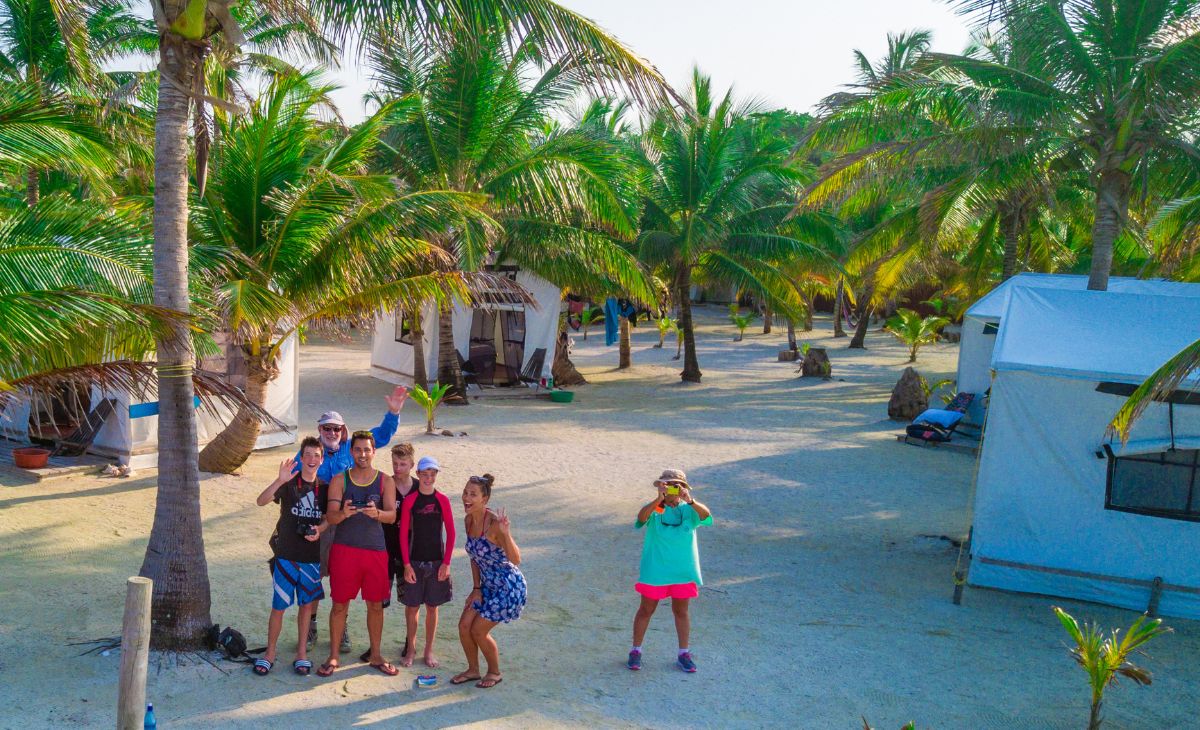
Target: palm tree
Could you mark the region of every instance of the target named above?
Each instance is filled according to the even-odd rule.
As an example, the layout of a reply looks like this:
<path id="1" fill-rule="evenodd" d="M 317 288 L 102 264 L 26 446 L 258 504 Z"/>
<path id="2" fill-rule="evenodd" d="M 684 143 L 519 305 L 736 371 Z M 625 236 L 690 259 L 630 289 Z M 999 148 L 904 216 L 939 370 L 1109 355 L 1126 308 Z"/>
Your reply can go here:
<path id="1" fill-rule="evenodd" d="M 214 270 L 200 273 L 219 295 L 220 327 L 241 348 L 246 367 L 246 392 L 250 405 L 263 409 L 268 387 L 278 374 L 277 354 L 298 328 L 369 316 L 382 307 L 396 306 L 414 311 L 421 301 L 441 302 L 452 296 L 469 299 L 472 291 L 463 275 L 441 272 L 446 266 L 441 250 L 420 238 L 421 232 L 439 231 L 454 220 L 478 217 L 471 211 L 479 197 L 461 193 L 398 190 L 389 177 L 367 173 L 367 164 L 376 151 L 379 131 L 392 109 L 388 106 L 343 137 L 337 138 L 314 116 L 331 91 L 310 75 L 279 75 L 245 114 L 217 124 L 219 144 L 215 149 L 213 177 L 193 217 L 194 246 L 205 249 L 215 262 Z M 230 474 L 249 457 L 261 429 L 253 407 L 246 407 L 199 454 L 200 469 Z"/>
<path id="2" fill-rule="evenodd" d="M 991 107 L 998 111 L 1014 136 L 1045 140 L 1089 175 L 1094 193 L 1089 289 L 1106 289 L 1117 238 L 1130 227 L 1130 200 L 1140 180 L 1153 180 L 1157 186 L 1179 186 L 1192 180 L 1197 172 L 1191 137 L 1200 107 L 1200 74 L 1196 73 L 1200 3 L 1195 0 L 1129 0 L 1062 2 L 1055 0 L 1025 0 L 1003 4 L 995 11 L 1004 18 L 1005 33 L 1029 39 L 1023 44 L 1038 56 L 1042 73 L 1034 76 L 1018 64 L 965 56 L 940 55 L 935 58 L 989 94 Z M 960 11 L 986 24 L 995 4 L 978 0 L 959 0 Z"/>
<path id="3" fill-rule="evenodd" d="M 909 363 L 915 362 L 919 348 L 925 344 L 935 342 L 941 329 L 951 321 L 947 317 L 933 316 L 922 317 L 917 312 L 904 308 L 900 308 L 895 315 L 887 321 L 886 328 L 909 348 Z"/>
<path id="4" fill-rule="evenodd" d="M 547 50 L 539 36 L 523 36 L 511 46 L 502 35 L 483 27 L 431 40 L 409 32 L 371 38 L 370 58 L 378 87 L 376 98 L 397 104 L 383 137 L 387 150 L 378 164 L 414 190 L 447 190 L 487 197 L 486 213 L 500 225 L 495 236 L 473 224 L 448 227 L 437 241 L 459 271 L 478 271 L 493 263 L 510 261 L 564 288 L 587 292 L 626 291 L 645 301 L 653 301 L 652 289 L 632 254 L 620 245 L 619 239 L 634 236 L 625 160 L 611 140 L 588 124 L 566 128 L 550 123 L 551 115 L 584 89 L 591 74 L 612 72 L 601 65 L 569 56 L 542 61 Z M 438 381 L 452 387 L 447 401 L 465 402 L 465 388 L 454 344 L 450 306 L 439 308 Z"/>
<path id="5" fill-rule="evenodd" d="M 1162 626 L 1162 619 L 1152 619 L 1145 615 L 1139 616 L 1121 638 L 1119 629 L 1107 636 L 1095 624 L 1085 623 L 1081 626 L 1075 618 L 1056 605 L 1053 610 L 1074 644 L 1070 649 L 1071 656 L 1087 674 L 1091 700 L 1088 730 L 1100 730 L 1102 724 L 1101 709 L 1105 690 L 1117 680 L 1118 675 L 1132 680 L 1139 685 L 1150 685 L 1152 680 L 1150 673 L 1130 662 L 1130 655 L 1154 638 L 1173 630 Z"/>
<path id="6" fill-rule="evenodd" d="M 749 118 L 755 107 L 736 104 L 729 92 L 720 101 L 713 97 L 710 80 L 696 70 L 686 106 L 658 109 L 643 136 L 643 213 L 640 237 L 641 259 L 664 271 L 678 303 L 685 350 L 682 380 L 698 383 L 702 376 L 697 358 L 690 297 L 693 280 L 730 284 L 770 302 L 777 312 L 794 318 L 803 308 L 790 282 L 771 262 L 797 257 L 823 258 L 819 249 L 779 229 L 788 215 L 801 174 L 790 164 L 790 145 L 767 127 Z"/>
<path id="7" fill-rule="evenodd" d="M 140 574 L 154 578 L 152 645 L 158 649 L 186 649 L 200 647 L 209 625 L 209 586 L 199 515 L 198 446 L 191 379 L 177 376 L 194 368 L 194 354 L 187 326 L 182 321 L 156 339 L 159 371 L 159 485 L 154 522 Z M 202 117 L 205 100 L 197 77 L 212 36 L 219 35 L 236 47 L 245 39 L 229 11 L 233 0 L 160 0 L 154 4 L 160 75 L 165 78 L 156 100 L 154 147 L 154 304 L 184 315 L 188 314 L 188 193 L 189 113 L 194 105 Z M 433 31 L 458 26 L 463 18 L 483 19 L 512 36 L 515 29 L 536 29 L 547 47 L 605 61 L 612 76 L 641 98 L 661 97 L 665 86 L 655 70 L 590 21 L 548 0 L 447 0 L 434 6 L 420 0 L 319 0 L 310 4 L 317 17 L 340 34 L 399 21 L 406 28 Z"/>
<path id="8" fill-rule="evenodd" d="M 94 202 L 78 202 L 63 193 L 44 196 L 38 206 L 29 207 L 10 201 L 0 206 L 0 320 L 6 322 L 0 333 L 0 408 L 22 398 L 56 398 L 64 389 L 89 391 L 93 387 L 110 392 L 124 392 L 139 397 L 152 397 L 155 380 L 154 334 L 171 325 L 174 315 L 151 304 L 152 292 L 150 244 L 141 220 L 145 213 L 136 205 L 117 208 Z M 214 374 L 195 372 L 192 379 L 206 409 L 213 410 L 219 405 L 236 408 L 245 404 L 239 393 Z M 263 409 L 250 409 L 252 417 L 263 418 Z"/>

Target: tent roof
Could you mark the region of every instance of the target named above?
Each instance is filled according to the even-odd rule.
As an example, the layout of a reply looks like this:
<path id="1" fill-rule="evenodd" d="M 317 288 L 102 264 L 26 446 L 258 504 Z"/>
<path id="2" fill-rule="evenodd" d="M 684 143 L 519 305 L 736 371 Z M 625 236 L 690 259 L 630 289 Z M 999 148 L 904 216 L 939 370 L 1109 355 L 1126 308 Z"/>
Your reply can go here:
<path id="1" fill-rule="evenodd" d="M 1054 373 L 1065 377 L 1139 383 L 1185 347 L 1200 338 L 1200 296 L 1159 295 L 1021 287 L 1011 289 L 991 364 L 993 370 L 1022 370 Z M 1200 285 L 1188 285 L 1199 291 Z"/>
<path id="2" fill-rule="evenodd" d="M 999 319 L 1005 310 L 1010 290 L 1017 288 L 1031 287 L 1082 291 L 1087 289 L 1088 276 L 1081 275 L 1030 273 L 1021 273 L 1006 280 L 980 299 L 967 310 L 966 316 L 978 319 Z M 1116 293 L 1153 295 L 1160 296 L 1200 297 L 1200 285 L 1156 279 L 1141 279 L 1126 277 L 1110 277 L 1108 291 Z"/>

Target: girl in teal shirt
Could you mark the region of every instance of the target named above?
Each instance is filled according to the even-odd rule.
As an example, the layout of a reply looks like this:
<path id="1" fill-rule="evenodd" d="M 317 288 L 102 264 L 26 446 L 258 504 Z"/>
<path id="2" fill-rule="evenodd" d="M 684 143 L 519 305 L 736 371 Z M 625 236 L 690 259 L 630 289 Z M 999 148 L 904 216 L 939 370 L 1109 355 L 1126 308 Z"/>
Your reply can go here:
<path id="1" fill-rule="evenodd" d="M 689 601 L 698 596 L 698 588 L 702 583 L 696 534 L 696 527 L 713 524 L 710 510 L 692 497 L 684 472 L 669 468 L 653 483 L 658 490 L 657 497 L 639 510 L 635 526 L 639 529 L 646 528 L 638 580 L 635 588 L 642 598 L 633 624 L 633 646 L 629 654 L 627 666 L 633 671 L 641 668 L 641 645 L 650 621 L 660 601 L 671 598 L 679 646 L 677 665 L 682 670 L 692 674 L 697 668 L 688 648 L 690 628 Z"/>

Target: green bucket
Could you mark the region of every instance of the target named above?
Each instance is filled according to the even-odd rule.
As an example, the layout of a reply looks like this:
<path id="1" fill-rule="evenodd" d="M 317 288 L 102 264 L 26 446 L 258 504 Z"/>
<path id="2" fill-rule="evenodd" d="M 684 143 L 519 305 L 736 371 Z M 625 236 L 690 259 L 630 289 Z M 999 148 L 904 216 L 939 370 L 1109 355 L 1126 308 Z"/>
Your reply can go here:
<path id="1" fill-rule="evenodd" d="M 574 394 L 572 391 L 560 390 L 554 390 L 550 392 L 550 398 L 553 402 L 560 403 L 569 403 L 573 401 Z"/>

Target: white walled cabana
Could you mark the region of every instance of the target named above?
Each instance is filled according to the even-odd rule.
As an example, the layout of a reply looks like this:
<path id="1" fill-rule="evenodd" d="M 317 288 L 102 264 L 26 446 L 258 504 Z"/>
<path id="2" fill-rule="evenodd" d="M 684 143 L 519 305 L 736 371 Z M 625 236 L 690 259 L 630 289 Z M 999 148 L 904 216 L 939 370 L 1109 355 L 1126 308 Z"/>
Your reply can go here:
<path id="1" fill-rule="evenodd" d="M 455 348 L 465 362 L 487 363 L 489 358 L 507 374 L 514 369 L 517 373 L 525 371 L 538 348 L 545 350 L 541 372 L 533 374 L 534 379 L 550 375 L 556 346 L 562 293 L 559 287 L 531 273 L 512 266 L 503 266 L 497 272 L 508 275 L 528 291 L 536 302 L 536 307 L 510 303 L 488 303 L 475 308 L 459 303 L 454 306 L 452 316 Z M 398 321 L 394 310 L 377 314 L 372 346 L 371 375 L 391 383 L 412 385 L 414 376 L 414 348 L 410 341 L 412 336 L 403 317 Z M 422 312 L 423 347 L 427 374 L 431 381 L 436 380 L 438 357 L 438 319 L 436 307 L 431 302 Z"/>
<path id="2" fill-rule="evenodd" d="M 995 372 L 976 484 L 969 584 L 1080 599 L 1145 611 L 1157 577 L 1162 579 L 1161 613 L 1200 619 L 1200 481 L 1196 465 L 1200 447 L 1200 405 L 1190 405 L 1181 393 L 1177 404 L 1153 403 L 1134 428 L 1128 445 L 1107 443 L 1105 429 L 1129 392 L 1171 357 L 1200 336 L 1200 296 L 1104 292 L 1011 286 L 990 366 Z"/>
<path id="3" fill-rule="evenodd" d="M 983 394 L 991 387 L 991 372 L 990 365 L 1003 313 L 1007 306 L 1010 292 L 1018 288 L 1034 288 L 1085 291 L 1089 277 L 1080 275 L 1029 273 L 1022 273 L 1009 278 L 973 304 L 965 313 L 962 325 L 956 386 L 958 391 L 977 395 L 967 413 L 967 419 L 975 423 L 982 423 L 984 406 Z M 1124 277 L 1111 277 L 1108 292 L 1178 297 L 1200 297 L 1200 286 L 1157 279 L 1148 280 Z"/>
<path id="4" fill-rule="evenodd" d="M 88 451 L 99 455 L 112 457 L 137 469 L 157 466 L 157 403 L 152 395 L 142 400 L 120 392 L 108 392 L 92 387 L 90 408 L 94 408 L 106 398 L 115 401 L 115 410 L 105 421 Z M 298 401 L 299 375 L 297 338 L 293 336 L 285 341 L 280 353 L 280 375 L 268 385 L 266 410 L 286 425 L 286 429 L 265 424 L 254 447 L 258 450 L 295 443 L 298 423 Z M 23 442 L 29 438 L 30 406 L 23 401 L 0 414 L 0 435 Z M 227 409 L 218 405 L 219 414 L 215 416 L 201 407 L 197 412 L 198 441 L 201 447 L 222 431 L 234 415 Z M 225 357 L 202 362 L 206 369 L 227 370 L 228 366 Z M 232 378 L 237 385 L 236 364 Z"/>

